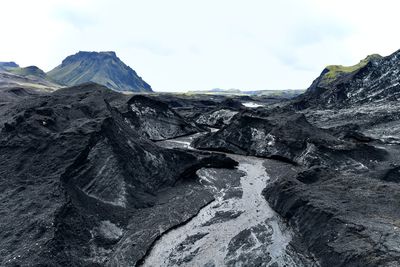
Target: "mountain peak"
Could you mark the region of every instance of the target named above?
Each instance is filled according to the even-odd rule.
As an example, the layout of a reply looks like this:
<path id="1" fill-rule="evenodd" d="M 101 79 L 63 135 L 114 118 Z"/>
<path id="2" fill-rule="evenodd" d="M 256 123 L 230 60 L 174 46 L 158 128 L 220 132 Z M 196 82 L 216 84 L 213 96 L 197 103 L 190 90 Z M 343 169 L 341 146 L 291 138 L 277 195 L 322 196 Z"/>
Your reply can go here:
<path id="1" fill-rule="evenodd" d="M 93 52 L 85 51 L 79 51 L 78 53 L 69 56 L 63 60 L 61 65 L 47 73 L 52 79 L 62 84 L 70 86 L 77 85 L 87 82 L 94 82 L 108 87 L 113 90 L 120 91 L 148 92 L 152 91 L 151 87 L 131 68 L 119 59 L 114 51 Z"/>

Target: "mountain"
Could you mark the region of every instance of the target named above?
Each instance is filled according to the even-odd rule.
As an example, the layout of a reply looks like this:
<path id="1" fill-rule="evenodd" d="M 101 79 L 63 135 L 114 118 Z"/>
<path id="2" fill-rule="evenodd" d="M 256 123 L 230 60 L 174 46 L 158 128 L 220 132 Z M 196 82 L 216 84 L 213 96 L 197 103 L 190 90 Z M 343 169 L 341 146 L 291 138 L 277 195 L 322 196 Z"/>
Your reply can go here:
<path id="1" fill-rule="evenodd" d="M 349 106 L 356 103 L 361 104 L 365 103 L 398 100 L 400 99 L 400 50 L 386 57 L 382 57 L 378 55 L 371 55 L 362 60 L 356 65 L 347 67 L 335 65 L 326 67 L 320 75 L 300 98 L 299 107 L 318 106 Z"/>
<path id="2" fill-rule="evenodd" d="M 94 82 L 106 86 L 111 89 L 118 91 L 149 92 L 152 92 L 151 86 L 140 78 L 135 71 L 125 64 L 117 57 L 115 52 L 85 52 L 81 51 L 73 55 L 69 56 L 62 61 L 62 64 L 47 73 L 54 81 L 64 85 L 71 86 L 89 82 Z"/>

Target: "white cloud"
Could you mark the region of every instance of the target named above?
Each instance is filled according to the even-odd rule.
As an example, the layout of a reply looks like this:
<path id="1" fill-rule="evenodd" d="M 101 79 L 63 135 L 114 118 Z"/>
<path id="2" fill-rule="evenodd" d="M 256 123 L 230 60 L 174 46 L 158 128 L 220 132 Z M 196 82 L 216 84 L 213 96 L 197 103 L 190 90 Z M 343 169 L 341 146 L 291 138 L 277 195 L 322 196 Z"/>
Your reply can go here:
<path id="1" fill-rule="evenodd" d="M 49 0 L 3 1 L 0 22 L 2 26 L 2 40 L 0 44 L 0 61 L 14 60 L 21 65 L 35 65 L 48 70 L 60 63 L 63 58 L 80 50 L 115 50 L 120 58 L 134 69 L 157 90 L 180 90 L 209 89 L 214 87 L 252 89 L 306 88 L 326 64 L 354 64 L 368 54 L 379 53 L 386 55 L 400 48 L 400 36 L 396 33 L 400 18 L 397 14 L 400 9 L 400 2 L 393 0 L 374 1 L 370 0 L 340 0 L 332 1 L 310 0 L 285 0 L 281 1 L 263 0 L 145 0 L 109 0 Z"/>

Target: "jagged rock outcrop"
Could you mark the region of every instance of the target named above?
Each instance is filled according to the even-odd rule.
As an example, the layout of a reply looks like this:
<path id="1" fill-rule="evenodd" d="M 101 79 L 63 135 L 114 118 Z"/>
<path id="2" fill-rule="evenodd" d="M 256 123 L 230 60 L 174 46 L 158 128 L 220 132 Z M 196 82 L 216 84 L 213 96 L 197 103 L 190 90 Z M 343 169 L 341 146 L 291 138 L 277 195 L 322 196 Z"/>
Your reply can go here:
<path id="1" fill-rule="evenodd" d="M 124 113 L 124 116 L 133 129 L 145 137 L 155 141 L 160 140 L 168 139 L 191 134 L 201 131 L 201 129 L 197 127 L 195 123 L 189 122 L 183 118 L 166 104 L 160 101 L 140 95 L 132 97 L 128 102 L 127 112 Z"/>
<path id="2" fill-rule="evenodd" d="M 232 119 L 240 110 L 244 108 L 240 101 L 235 100 L 231 98 L 227 98 L 210 110 L 205 112 L 200 112 L 193 115 L 193 119 L 197 124 L 208 127 L 216 128 L 220 128 L 224 126 L 229 124 Z"/>
<path id="3" fill-rule="evenodd" d="M 92 266 L 117 265 L 132 266 L 143 257 L 153 241 L 170 228 L 187 220 L 212 199 L 211 195 L 195 181 L 195 171 L 202 167 L 233 167 L 236 163 L 225 156 L 161 148 L 142 136 L 134 130 L 120 111 L 127 103 L 128 97 L 89 83 L 84 86 L 62 89 L 50 94 L 35 96 L 15 104 L 8 114 L 2 114 L 0 129 L 0 186 L 1 190 L 0 215 L 0 266 Z"/>
<path id="4" fill-rule="evenodd" d="M 116 56 L 115 52 L 87 52 L 81 51 L 73 55 L 69 56 L 63 60 L 62 64 L 47 73 L 49 77 L 58 83 L 69 86 L 77 85 L 89 82 L 94 82 L 105 86 L 111 89 L 118 91 L 148 92 L 152 91 L 151 87 L 131 68 L 125 64 Z"/>
<path id="5" fill-rule="evenodd" d="M 195 120 L 197 124 L 206 126 L 214 128 L 220 128 L 230 123 L 229 122 L 233 119 L 232 118 L 239 112 L 228 109 L 216 109 L 218 110 L 213 110 L 203 114 L 199 114 L 198 116 Z"/>

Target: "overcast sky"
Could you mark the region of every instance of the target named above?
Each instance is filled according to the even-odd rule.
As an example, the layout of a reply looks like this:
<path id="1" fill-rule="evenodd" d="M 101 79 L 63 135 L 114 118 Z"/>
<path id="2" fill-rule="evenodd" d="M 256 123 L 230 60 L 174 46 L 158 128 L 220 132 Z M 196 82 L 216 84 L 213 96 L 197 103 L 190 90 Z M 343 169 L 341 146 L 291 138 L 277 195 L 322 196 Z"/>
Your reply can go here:
<path id="1" fill-rule="evenodd" d="M 181 91 L 218 88 L 233 88 L 259 90 L 266 89 L 290 89 L 307 88 L 326 65 L 333 64 L 353 65 L 370 53 L 386 55 L 400 49 L 400 1 L 396 0 L 181 0 L 35 0 L 17 1 L 1 1 L 0 25 L 1 29 L 0 61 L 15 61 L 22 66 L 35 65 L 47 71 L 59 64 L 65 57 L 78 51 L 115 51 L 121 60 L 134 69 L 157 91 Z"/>

